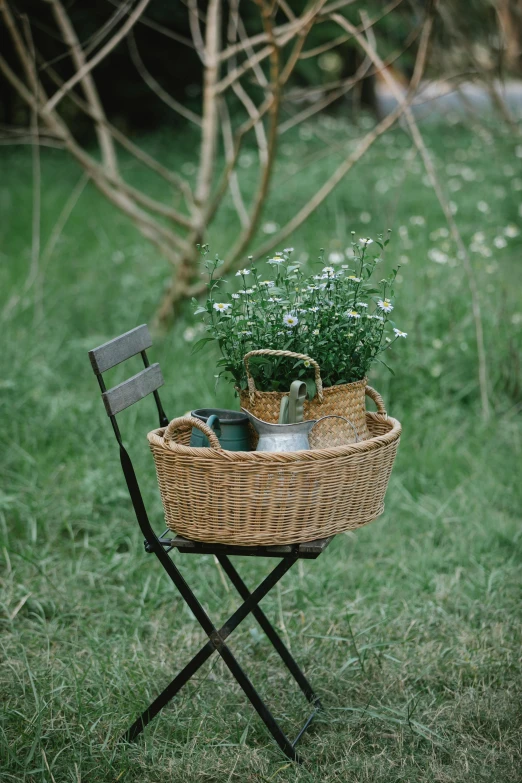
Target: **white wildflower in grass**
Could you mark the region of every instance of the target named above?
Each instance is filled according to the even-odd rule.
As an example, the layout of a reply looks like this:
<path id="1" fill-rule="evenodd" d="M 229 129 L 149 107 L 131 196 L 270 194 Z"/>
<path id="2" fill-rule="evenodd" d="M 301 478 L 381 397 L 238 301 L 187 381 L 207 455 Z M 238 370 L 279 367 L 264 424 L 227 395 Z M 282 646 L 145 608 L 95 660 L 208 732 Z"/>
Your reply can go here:
<path id="1" fill-rule="evenodd" d="M 274 265 L 279 265 L 284 263 L 284 259 L 280 256 L 275 256 L 267 261 L 269 262 L 267 263 Z"/>
<path id="2" fill-rule="evenodd" d="M 407 337 L 407 333 L 402 331 L 401 330 L 397 328 L 393 328 L 393 332 L 395 333 L 396 337 L 400 337 L 405 338 Z"/>
<path id="3" fill-rule="evenodd" d="M 268 280 L 262 280 L 264 281 L 260 281 L 259 285 L 262 286 L 268 287 L 272 287 L 275 285 L 274 281 Z"/>
<path id="4" fill-rule="evenodd" d="M 273 303 L 279 303 L 283 300 L 282 299 L 281 297 L 270 297 L 268 300 L 268 302 Z"/>
<path id="5" fill-rule="evenodd" d="M 313 306 L 309 308 L 310 312 L 314 312 L 312 313 L 318 312 L 320 308 L 317 306 Z"/>
<path id="6" fill-rule="evenodd" d="M 288 247 L 290 248 L 284 248 L 284 253 L 290 254 L 291 253 L 295 250 L 294 249 L 293 247 Z"/>
<path id="7" fill-rule="evenodd" d="M 232 293 L 231 296 L 232 298 L 238 300 L 236 299 L 240 299 L 240 295 L 237 293 Z"/>
<path id="8" fill-rule="evenodd" d="M 348 270 L 350 268 L 349 265 L 345 264 L 344 263 L 341 267 L 342 270 Z"/>
<path id="9" fill-rule="evenodd" d="M 344 259 L 344 254 L 341 252 L 337 251 L 333 251 L 329 253 L 328 258 L 329 263 L 334 264 L 340 264 Z"/>
<path id="10" fill-rule="evenodd" d="M 324 267 L 322 271 L 323 273 L 322 277 L 330 277 L 335 275 L 335 271 L 333 267 Z"/>
<path id="11" fill-rule="evenodd" d="M 387 313 L 392 311 L 393 310 L 393 306 L 389 300 L 385 299 L 383 300 L 378 300 L 377 305 L 381 310 Z"/>
<path id="12" fill-rule="evenodd" d="M 360 238 L 359 241 L 360 244 L 364 246 L 367 246 L 373 243 L 373 240 L 370 238 Z"/>
<path id="13" fill-rule="evenodd" d="M 263 226 L 262 229 L 265 234 L 272 234 L 276 233 L 279 228 L 279 226 L 276 222 L 272 221 L 266 221 Z"/>
<path id="14" fill-rule="evenodd" d="M 297 317 L 290 314 L 285 314 L 283 317 L 283 321 L 286 326 L 292 328 L 296 326 L 299 322 L 299 321 Z"/>
<path id="15" fill-rule="evenodd" d="M 250 289 L 246 289 L 245 294 L 250 295 L 255 292 L 253 288 L 248 288 Z"/>
<path id="16" fill-rule="evenodd" d="M 519 233 L 519 230 L 515 225 L 511 224 L 507 226 L 506 226 L 503 231 L 504 235 L 509 238 L 513 238 L 517 237 Z"/>
<path id="17" fill-rule="evenodd" d="M 368 308 L 368 304 L 363 302 L 358 302 L 357 301 L 356 306 L 364 308 Z"/>
<path id="18" fill-rule="evenodd" d="M 507 242 L 505 238 L 504 237 L 499 235 L 500 236 L 495 237 L 493 241 L 493 245 L 494 244 L 496 248 L 501 249 L 505 248 L 507 246 Z"/>
<path id="19" fill-rule="evenodd" d="M 320 334 L 320 330 L 318 329 L 316 329 L 312 331 L 312 333 L 314 336 L 318 336 Z"/>
<path id="20" fill-rule="evenodd" d="M 250 274 L 250 270 L 245 268 L 246 269 L 241 269 L 236 272 L 236 276 L 244 276 Z"/>
<path id="21" fill-rule="evenodd" d="M 356 311 L 352 309 L 353 310 L 350 310 L 346 313 L 347 317 L 355 319 L 360 319 L 360 314 Z"/>
<path id="22" fill-rule="evenodd" d="M 436 248 L 433 248 L 428 251 L 428 258 L 432 261 L 439 264 L 445 264 L 448 262 L 449 258 L 447 254 Z"/>
<path id="23" fill-rule="evenodd" d="M 215 303 L 214 302 L 213 307 L 216 311 L 223 312 L 227 310 L 231 307 L 230 303 Z"/>
<path id="24" fill-rule="evenodd" d="M 351 275 L 346 278 L 354 282 L 359 283 L 361 282 L 361 278 L 354 275 Z"/>

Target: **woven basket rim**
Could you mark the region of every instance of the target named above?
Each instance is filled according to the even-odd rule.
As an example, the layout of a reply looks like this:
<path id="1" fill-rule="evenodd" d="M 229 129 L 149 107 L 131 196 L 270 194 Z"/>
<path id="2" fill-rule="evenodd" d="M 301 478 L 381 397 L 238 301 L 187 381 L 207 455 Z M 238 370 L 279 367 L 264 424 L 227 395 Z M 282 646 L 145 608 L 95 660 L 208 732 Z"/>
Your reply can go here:
<path id="1" fill-rule="evenodd" d="M 331 394 L 335 391 L 339 390 L 343 390 L 349 387 L 356 387 L 361 385 L 368 386 L 368 378 L 365 376 L 364 378 L 357 381 L 350 382 L 345 384 L 339 384 L 328 387 L 323 387 L 323 395 Z M 261 391 L 257 389 L 253 392 L 255 396 L 270 397 L 285 396 L 289 396 L 289 391 L 282 392 L 278 391 Z M 241 389 L 235 385 L 235 390 L 241 395 L 250 395 L 249 388 Z M 321 404 L 316 393 L 312 400 L 307 400 L 308 404 L 313 401 Z"/>
<path id="2" fill-rule="evenodd" d="M 335 459 L 348 456 L 367 453 L 384 447 L 399 439 L 402 429 L 400 422 L 389 416 L 385 419 L 381 414 L 366 412 L 367 420 L 386 421 L 391 424 L 390 431 L 356 443 L 317 449 L 288 452 L 237 452 L 222 450 L 217 450 L 210 447 L 195 447 L 187 446 L 171 441 L 166 445 L 163 439 L 164 427 L 158 428 L 148 433 L 147 438 L 150 445 L 162 450 L 167 454 L 171 453 L 191 457 L 196 461 L 204 461 L 210 459 L 217 459 L 227 463 L 265 463 L 282 464 L 299 462 L 304 463 Z"/>

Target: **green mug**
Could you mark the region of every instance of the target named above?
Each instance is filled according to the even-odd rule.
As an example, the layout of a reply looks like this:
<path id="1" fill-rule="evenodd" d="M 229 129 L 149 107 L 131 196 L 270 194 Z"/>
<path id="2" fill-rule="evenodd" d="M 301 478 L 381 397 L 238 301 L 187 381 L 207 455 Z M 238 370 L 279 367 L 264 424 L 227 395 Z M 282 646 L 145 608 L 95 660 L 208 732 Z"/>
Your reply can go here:
<path id="1" fill-rule="evenodd" d="M 246 415 L 238 411 L 219 409 L 198 409 L 191 412 L 191 416 L 205 422 L 216 434 L 223 449 L 233 451 L 250 451 L 249 434 L 249 421 Z M 210 445 L 207 437 L 199 430 L 193 427 L 189 446 L 206 447 Z"/>

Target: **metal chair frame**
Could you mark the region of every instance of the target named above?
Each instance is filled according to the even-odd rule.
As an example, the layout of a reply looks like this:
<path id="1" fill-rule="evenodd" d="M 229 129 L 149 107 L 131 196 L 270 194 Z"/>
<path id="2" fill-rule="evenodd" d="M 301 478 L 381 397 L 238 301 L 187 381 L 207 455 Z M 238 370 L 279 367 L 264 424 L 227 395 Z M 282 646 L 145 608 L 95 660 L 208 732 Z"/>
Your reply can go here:
<path id="1" fill-rule="evenodd" d="M 111 422 L 119 448 L 121 465 L 137 520 L 142 533 L 146 552 L 154 553 L 208 637 L 207 642 L 127 730 L 121 739 L 134 742 L 148 724 L 215 652 L 219 654 L 283 752 L 290 760 L 301 761 L 295 746 L 309 726 L 321 705 L 318 697 L 279 635 L 258 604 L 299 559 L 316 559 L 330 543 L 331 538 L 289 546 L 264 546 L 244 547 L 191 541 L 180 536 L 168 537 L 169 530 L 157 537 L 150 523 L 131 459 L 124 445 L 116 417 L 118 413 L 151 393 L 155 400 L 160 426 L 166 426 L 168 421 L 157 390 L 164 382 L 158 363 L 150 365 L 146 351 L 153 344 L 146 325 L 142 325 L 88 352 L 92 367 L 98 380 L 106 410 Z M 227 640 L 232 631 L 251 613 L 276 650 L 306 698 L 313 706 L 313 710 L 293 741 L 286 736 L 228 646 Z M 175 549 L 182 554 L 213 554 L 244 602 L 220 628 L 216 627 L 177 567 L 169 554 Z M 280 561 L 253 592 L 248 588 L 229 558 L 235 555 L 261 557 L 280 557 Z M 138 354 L 143 358 L 144 370 L 115 387 L 107 390 L 103 377 L 105 371 Z"/>

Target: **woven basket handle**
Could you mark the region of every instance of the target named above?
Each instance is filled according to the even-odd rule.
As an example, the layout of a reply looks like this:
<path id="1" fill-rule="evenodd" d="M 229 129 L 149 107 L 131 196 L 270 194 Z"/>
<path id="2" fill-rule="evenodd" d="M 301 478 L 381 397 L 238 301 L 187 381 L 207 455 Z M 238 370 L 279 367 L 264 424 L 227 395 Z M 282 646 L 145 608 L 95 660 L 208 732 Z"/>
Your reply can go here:
<path id="1" fill-rule="evenodd" d="M 164 432 L 163 437 L 165 443 L 168 444 L 175 432 L 182 432 L 195 427 L 205 434 L 209 441 L 212 448 L 219 451 L 223 450 L 218 438 L 214 431 L 204 422 L 191 416 L 184 416 L 172 420 L 168 425 Z"/>
<path id="2" fill-rule="evenodd" d="M 279 356 L 300 359 L 308 362 L 314 367 L 316 388 L 319 401 L 323 402 L 323 385 L 320 372 L 320 368 L 317 362 L 310 357 L 306 355 L 289 351 L 268 349 L 261 349 L 251 351 L 245 355 L 243 359 L 245 367 L 249 391 L 250 403 L 254 404 L 256 388 L 254 380 L 250 372 L 249 363 L 249 358 L 258 355 Z"/>
<path id="3" fill-rule="evenodd" d="M 375 403 L 377 407 L 377 413 L 381 415 L 385 418 L 387 418 L 387 413 L 384 401 L 381 395 L 374 389 L 370 386 L 367 385 L 365 388 L 365 394 L 372 399 Z"/>

